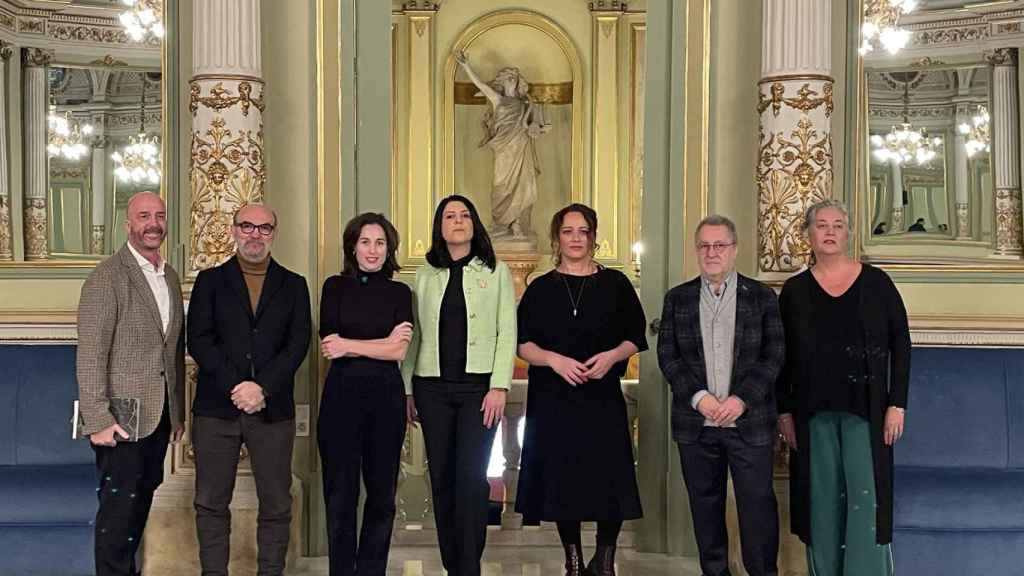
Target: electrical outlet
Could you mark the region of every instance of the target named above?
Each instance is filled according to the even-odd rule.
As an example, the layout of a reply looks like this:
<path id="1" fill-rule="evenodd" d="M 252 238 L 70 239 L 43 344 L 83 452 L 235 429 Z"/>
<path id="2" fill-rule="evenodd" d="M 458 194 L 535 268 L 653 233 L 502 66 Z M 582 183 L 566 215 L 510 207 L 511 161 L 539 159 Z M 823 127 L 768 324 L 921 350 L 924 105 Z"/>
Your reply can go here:
<path id="1" fill-rule="evenodd" d="M 310 404 L 297 404 L 295 408 L 295 415 L 296 437 L 308 437 L 310 434 Z"/>

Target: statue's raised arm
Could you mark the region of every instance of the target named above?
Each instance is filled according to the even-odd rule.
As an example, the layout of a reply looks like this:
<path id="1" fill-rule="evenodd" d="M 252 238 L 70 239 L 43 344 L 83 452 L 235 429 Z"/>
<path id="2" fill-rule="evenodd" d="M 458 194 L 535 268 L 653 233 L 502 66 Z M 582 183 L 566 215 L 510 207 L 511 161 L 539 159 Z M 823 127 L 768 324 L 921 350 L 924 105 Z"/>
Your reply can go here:
<path id="1" fill-rule="evenodd" d="M 494 108 L 499 107 L 501 100 L 500 95 L 489 85 L 478 77 L 469 64 L 468 57 L 465 51 L 457 51 L 455 55 L 456 60 L 467 74 L 473 83 L 487 99 Z"/>

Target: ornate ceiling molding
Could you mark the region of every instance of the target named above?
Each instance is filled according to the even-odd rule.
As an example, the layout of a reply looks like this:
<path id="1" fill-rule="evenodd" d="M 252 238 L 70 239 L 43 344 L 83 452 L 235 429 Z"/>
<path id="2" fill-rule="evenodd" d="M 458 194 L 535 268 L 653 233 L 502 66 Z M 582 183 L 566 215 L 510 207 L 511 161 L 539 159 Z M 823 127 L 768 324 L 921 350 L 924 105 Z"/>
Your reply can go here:
<path id="1" fill-rule="evenodd" d="M 0 0 L 0 30 L 5 30 L 13 34 L 20 44 L 29 44 L 41 41 L 55 41 L 98 46 L 115 46 L 159 52 L 160 40 L 151 37 L 142 42 L 136 42 L 129 37 L 118 19 L 119 4 L 111 4 L 110 8 L 78 6 L 68 2 L 62 4 L 54 3 L 54 8 L 35 8 L 23 5 L 16 0 Z"/>

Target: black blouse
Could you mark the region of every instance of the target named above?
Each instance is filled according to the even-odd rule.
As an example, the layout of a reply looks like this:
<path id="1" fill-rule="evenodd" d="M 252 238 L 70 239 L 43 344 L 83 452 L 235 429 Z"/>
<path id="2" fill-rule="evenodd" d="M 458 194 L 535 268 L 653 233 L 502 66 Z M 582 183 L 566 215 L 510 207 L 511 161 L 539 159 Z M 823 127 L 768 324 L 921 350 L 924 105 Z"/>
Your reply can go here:
<path id="1" fill-rule="evenodd" d="M 326 280 L 322 290 L 319 333 L 321 338 L 334 334 L 346 339 L 367 340 L 387 338 L 395 326 L 404 322 L 413 322 L 411 290 L 405 284 L 392 280 L 379 272 L 371 273 L 360 272 L 357 276 L 332 276 Z M 367 358 L 366 361 L 382 362 Z"/>
<path id="2" fill-rule="evenodd" d="M 466 373 L 468 329 L 467 311 L 463 286 L 463 273 L 465 267 L 475 256 L 471 253 L 465 257 L 452 263 L 449 267 L 449 277 L 441 303 L 439 323 L 439 356 L 441 379 L 446 381 L 482 383 L 489 382 L 490 374 L 470 374 Z"/>
<path id="3" fill-rule="evenodd" d="M 837 298 L 826 292 L 812 275 L 811 297 L 814 310 L 815 331 L 818 336 L 818 357 L 814 367 L 816 375 L 814 382 L 808 383 L 809 407 L 811 412 L 832 411 L 852 413 L 868 419 L 868 400 L 864 351 L 864 333 L 860 310 L 861 272 L 848 289 Z"/>

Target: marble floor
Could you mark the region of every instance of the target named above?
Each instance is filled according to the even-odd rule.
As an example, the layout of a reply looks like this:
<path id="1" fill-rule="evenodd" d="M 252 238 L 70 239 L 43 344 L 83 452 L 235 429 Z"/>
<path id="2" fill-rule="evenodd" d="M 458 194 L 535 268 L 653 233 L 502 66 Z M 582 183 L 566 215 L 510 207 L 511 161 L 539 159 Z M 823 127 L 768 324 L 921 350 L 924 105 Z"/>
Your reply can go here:
<path id="1" fill-rule="evenodd" d="M 496 547 L 486 549 L 483 561 L 483 576 L 560 576 L 564 573 L 563 564 L 564 558 L 561 548 L 539 547 Z M 672 558 L 659 554 L 641 554 L 629 549 L 621 549 L 616 560 L 618 576 L 699 576 L 700 572 L 694 559 Z M 431 547 L 401 547 L 391 549 L 388 576 L 443 576 L 437 549 Z M 290 576 L 322 576 L 328 574 L 327 558 L 303 558 L 292 565 L 288 572 Z M 588 549 L 584 552 L 589 556 L 592 550 Z"/>

